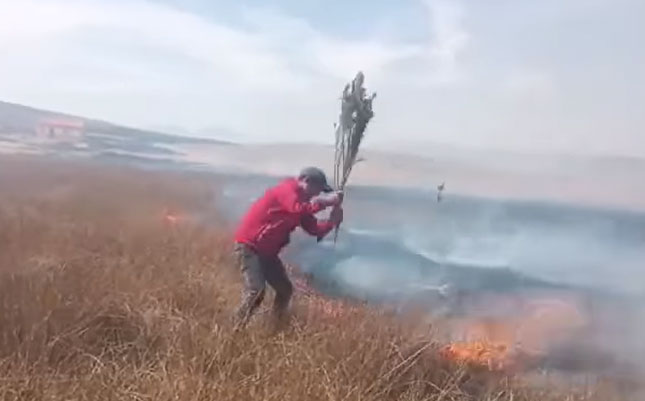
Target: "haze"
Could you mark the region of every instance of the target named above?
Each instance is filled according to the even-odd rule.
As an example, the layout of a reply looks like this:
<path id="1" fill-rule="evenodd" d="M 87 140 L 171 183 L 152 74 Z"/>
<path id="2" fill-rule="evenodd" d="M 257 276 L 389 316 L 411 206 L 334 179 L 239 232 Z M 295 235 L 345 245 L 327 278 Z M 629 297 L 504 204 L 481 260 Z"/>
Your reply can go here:
<path id="1" fill-rule="evenodd" d="M 421 150 L 437 142 L 449 144 L 520 151 L 645 156 L 645 118 L 641 111 L 645 94 L 644 2 L 637 0 L 573 0 L 563 1 L 497 0 L 492 2 L 425 0 L 388 2 L 294 1 L 150 1 L 0 0 L 0 96 L 6 100 L 108 120 L 126 125 L 243 142 L 331 142 L 340 91 L 359 69 L 366 72 L 368 89 L 379 92 L 366 146 Z"/>

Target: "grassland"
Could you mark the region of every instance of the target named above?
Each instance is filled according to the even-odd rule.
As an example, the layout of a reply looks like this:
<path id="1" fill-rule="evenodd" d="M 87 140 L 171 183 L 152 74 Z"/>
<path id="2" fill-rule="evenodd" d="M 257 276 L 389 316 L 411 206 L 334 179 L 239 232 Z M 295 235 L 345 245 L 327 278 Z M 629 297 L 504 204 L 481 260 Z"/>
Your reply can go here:
<path id="1" fill-rule="evenodd" d="M 340 306 L 296 293 L 289 328 L 277 331 L 260 316 L 246 331 L 232 332 L 230 315 L 238 300 L 240 284 L 230 252 L 230 229 L 218 217 L 212 179 L 204 176 L 154 173 L 32 159 L 5 157 L 0 163 L 0 400 L 385 400 L 604 400 L 631 399 L 611 386 L 560 393 L 546 389 L 532 389 L 514 379 L 467 369 L 439 359 L 431 328 L 412 320 L 398 319 L 366 306 Z M 179 212 L 176 222 L 163 218 L 168 209 Z M 338 313 L 329 313 L 330 304 Z"/>

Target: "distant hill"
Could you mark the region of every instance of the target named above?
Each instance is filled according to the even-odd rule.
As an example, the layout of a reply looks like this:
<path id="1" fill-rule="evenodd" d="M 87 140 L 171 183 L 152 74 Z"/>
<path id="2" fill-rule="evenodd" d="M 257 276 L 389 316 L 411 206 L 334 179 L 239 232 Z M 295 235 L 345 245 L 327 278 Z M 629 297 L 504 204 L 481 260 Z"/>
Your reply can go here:
<path id="1" fill-rule="evenodd" d="M 27 106 L 6 102 L 0 101 L 0 133 L 28 133 L 33 132 L 34 128 L 40 120 L 47 118 L 58 117 L 79 119 L 85 122 L 87 132 L 90 134 L 101 134 L 119 137 L 126 138 L 132 141 L 141 142 L 171 144 L 196 144 L 200 143 L 211 144 L 230 144 L 230 142 L 205 138 L 194 138 L 186 136 L 175 135 L 149 130 L 144 130 L 122 126 L 99 120 L 82 117 L 60 112 L 39 109 Z"/>

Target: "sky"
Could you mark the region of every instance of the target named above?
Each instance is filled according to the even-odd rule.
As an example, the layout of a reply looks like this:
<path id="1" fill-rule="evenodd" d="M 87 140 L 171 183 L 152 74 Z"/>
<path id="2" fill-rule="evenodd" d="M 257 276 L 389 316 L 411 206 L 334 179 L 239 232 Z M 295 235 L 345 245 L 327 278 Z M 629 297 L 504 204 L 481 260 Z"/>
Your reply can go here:
<path id="1" fill-rule="evenodd" d="M 0 0 L 0 99 L 129 125 L 244 142 L 332 142 L 342 88 L 360 70 L 365 73 L 367 90 L 376 92 L 375 115 L 368 129 L 365 146 L 428 148 L 434 143 L 520 151 L 645 156 L 645 2 L 638 0 L 331 0 L 159 0 Z"/>

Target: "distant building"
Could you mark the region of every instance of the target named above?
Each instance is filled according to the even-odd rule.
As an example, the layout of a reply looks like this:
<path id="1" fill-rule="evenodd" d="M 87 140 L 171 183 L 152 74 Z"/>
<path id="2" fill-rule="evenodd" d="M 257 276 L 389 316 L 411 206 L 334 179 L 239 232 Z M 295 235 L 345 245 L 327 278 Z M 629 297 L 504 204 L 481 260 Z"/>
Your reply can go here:
<path id="1" fill-rule="evenodd" d="M 67 142 L 68 141 L 74 142 L 83 139 L 85 132 L 85 123 L 83 119 L 67 118 L 52 118 L 48 119 L 45 119 L 39 122 L 36 127 L 36 136 L 42 139 Z"/>

